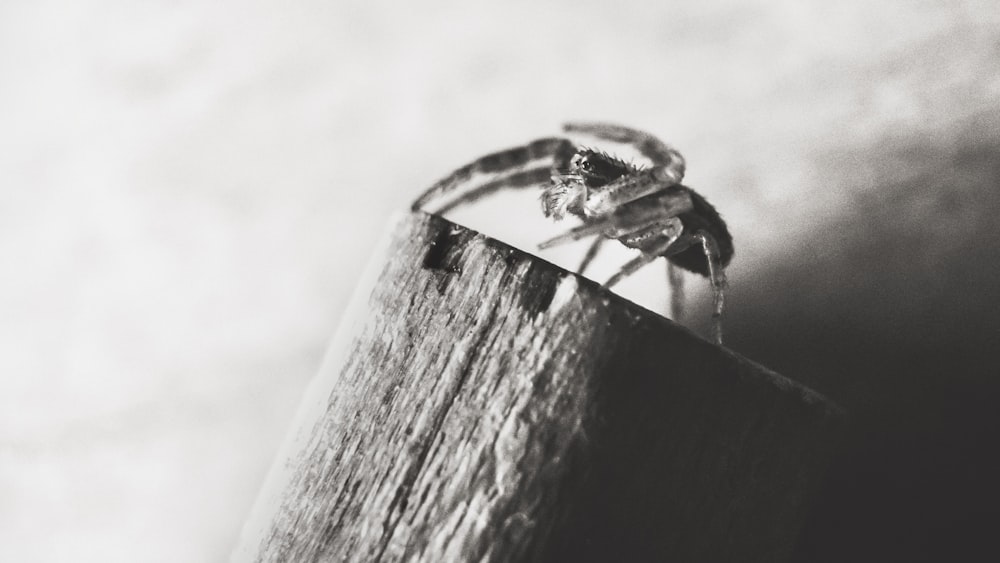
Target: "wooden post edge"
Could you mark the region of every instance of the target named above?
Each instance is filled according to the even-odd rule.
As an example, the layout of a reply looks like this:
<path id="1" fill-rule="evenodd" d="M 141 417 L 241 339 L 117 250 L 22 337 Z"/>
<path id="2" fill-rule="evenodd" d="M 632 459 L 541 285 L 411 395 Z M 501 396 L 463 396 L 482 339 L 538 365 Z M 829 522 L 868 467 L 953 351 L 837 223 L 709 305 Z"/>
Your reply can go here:
<path id="1" fill-rule="evenodd" d="M 235 551 L 233 561 L 554 561 L 571 560 L 786 561 L 841 434 L 843 413 L 825 398 L 555 265 L 435 216 L 419 212 L 398 217 L 371 261 L 318 374 L 308 390 L 291 436 L 275 463 Z"/>

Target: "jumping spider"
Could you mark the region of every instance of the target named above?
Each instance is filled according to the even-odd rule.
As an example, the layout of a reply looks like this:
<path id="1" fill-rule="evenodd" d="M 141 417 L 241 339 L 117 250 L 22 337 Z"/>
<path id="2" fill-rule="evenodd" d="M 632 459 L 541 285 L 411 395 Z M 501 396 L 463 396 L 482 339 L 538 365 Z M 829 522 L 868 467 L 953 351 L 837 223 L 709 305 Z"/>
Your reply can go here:
<path id="1" fill-rule="evenodd" d="M 726 284 L 725 270 L 734 253 L 731 235 L 719 214 L 701 195 L 681 183 L 686 163 L 679 152 L 648 133 L 623 126 L 603 123 L 570 123 L 563 126 L 565 132 L 587 135 L 605 141 L 630 145 L 653 164 L 648 167 L 638 166 L 603 152 L 576 145 L 568 139 L 555 137 L 536 140 L 526 145 L 490 154 L 460 168 L 428 189 L 413 204 L 414 211 L 482 175 L 485 182 L 461 195 L 439 209 L 439 213 L 476 200 L 501 189 L 545 186 L 540 197 L 544 214 L 557 220 L 569 214 L 582 219 L 582 224 L 539 245 L 540 249 L 592 236 L 596 236 L 577 271 L 582 274 L 606 239 L 616 239 L 624 245 L 641 251 L 640 255 L 627 263 L 602 285 L 608 288 L 662 255 L 668 260 L 672 315 L 676 319 L 682 302 L 681 277 L 674 266 L 708 277 L 713 289 L 713 337 L 718 344 L 722 342 L 721 320 Z"/>

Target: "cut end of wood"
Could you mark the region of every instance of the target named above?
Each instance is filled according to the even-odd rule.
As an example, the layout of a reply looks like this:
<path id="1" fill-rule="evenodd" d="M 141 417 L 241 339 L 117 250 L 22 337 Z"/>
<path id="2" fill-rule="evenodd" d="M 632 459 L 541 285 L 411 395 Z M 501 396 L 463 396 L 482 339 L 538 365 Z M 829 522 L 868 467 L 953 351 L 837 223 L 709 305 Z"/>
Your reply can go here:
<path id="1" fill-rule="evenodd" d="M 310 393 L 323 406 L 300 420 L 295 445 L 271 476 L 264 494 L 276 499 L 263 525 L 248 531 L 236 561 L 369 560 L 537 560 L 786 560 L 837 442 L 843 417 L 838 408 L 817 393 L 702 339 L 670 321 L 549 262 L 432 215 L 416 212 L 398 220 L 383 254 L 373 257 L 374 276 L 360 289 Z"/>

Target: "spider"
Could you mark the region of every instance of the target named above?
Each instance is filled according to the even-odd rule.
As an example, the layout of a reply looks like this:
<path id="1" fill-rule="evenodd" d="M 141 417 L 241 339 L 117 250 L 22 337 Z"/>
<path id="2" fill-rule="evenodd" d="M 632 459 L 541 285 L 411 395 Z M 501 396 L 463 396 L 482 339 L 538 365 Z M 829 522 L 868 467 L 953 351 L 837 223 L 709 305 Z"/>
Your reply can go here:
<path id="1" fill-rule="evenodd" d="M 502 189 L 542 187 L 541 201 L 543 214 L 558 220 L 570 214 L 583 220 L 581 224 L 558 236 L 539 244 L 540 249 L 595 236 L 577 271 L 582 274 L 607 239 L 615 239 L 627 247 L 640 250 L 640 255 L 625 264 L 602 285 L 607 289 L 661 256 L 666 258 L 671 291 L 671 316 L 676 319 L 683 301 L 680 268 L 707 277 L 713 289 L 713 336 L 716 343 L 722 344 L 721 321 L 726 283 L 725 269 L 734 254 L 732 238 L 722 218 L 705 198 L 681 183 L 685 170 L 685 161 L 679 152 L 650 134 L 633 128 L 605 123 L 567 123 L 563 128 L 565 133 L 586 135 L 604 141 L 630 145 L 652 163 L 649 167 L 639 166 L 598 150 L 576 145 L 568 139 L 559 137 L 541 138 L 526 145 L 490 154 L 460 168 L 436 183 L 414 201 L 412 208 L 417 211 L 436 199 L 475 181 L 479 184 L 437 209 L 442 213 L 457 206 L 473 202 Z"/>

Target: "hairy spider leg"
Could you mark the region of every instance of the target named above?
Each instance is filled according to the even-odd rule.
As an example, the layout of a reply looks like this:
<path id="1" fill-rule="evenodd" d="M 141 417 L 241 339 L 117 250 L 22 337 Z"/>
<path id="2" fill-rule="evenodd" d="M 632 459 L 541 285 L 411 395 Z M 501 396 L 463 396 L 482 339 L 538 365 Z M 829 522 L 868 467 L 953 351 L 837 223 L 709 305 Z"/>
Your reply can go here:
<path id="1" fill-rule="evenodd" d="M 656 168 L 661 170 L 662 181 L 674 184 L 680 183 L 684 176 L 686 164 L 684 159 L 680 152 L 650 134 L 640 130 L 614 124 L 595 122 L 570 122 L 563 125 L 564 131 L 570 133 L 581 133 L 614 142 L 631 145 L 644 156 L 653 162 Z"/>
<path id="2" fill-rule="evenodd" d="M 679 323 L 682 319 L 684 311 L 684 279 L 682 269 L 671 262 L 667 259 L 667 275 L 670 288 L 670 318 Z"/>
<path id="3" fill-rule="evenodd" d="M 713 333 L 716 344 L 722 344 L 722 328 L 721 321 L 724 305 L 725 291 L 728 285 L 725 271 L 720 261 L 720 253 L 718 243 L 712 235 L 702 230 L 691 236 L 701 243 L 708 263 L 709 277 L 713 290 Z"/>
<path id="4" fill-rule="evenodd" d="M 584 256 L 577 270 L 578 274 L 582 275 L 586 269 L 597 255 L 604 241 L 607 240 L 604 236 L 597 236 L 594 240 Z"/>
<path id="5" fill-rule="evenodd" d="M 583 239 L 590 236 L 597 235 L 608 238 L 616 238 L 646 229 L 664 220 L 663 216 L 646 214 L 642 216 L 623 217 L 620 215 L 614 214 L 591 220 L 572 228 L 568 231 L 538 244 L 538 249 L 543 250 L 555 246 Z"/>
<path id="6" fill-rule="evenodd" d="M 682 251 L 691 245 L 694 240 L 692 236 L 682 236 L 683 226 L 679 218 L 673 217 L 664 223 L 659 235 L 665 237 L 662 242 L 642 250 L 641 254 L 621 267 L 618 271 L 601 286 L 607 288 L 611 287 L 659 257 Z"/>
<path id="7" fill-rule="evenodd" d="M 551 177 L 551 166 L 546 165 L 519 171 L 506 176 L 502 176 L 466 192 L 439 208 L 436 213 L 442 214 L 462 205 L 473 203 L 498 191 L 509 188 L 518 189 L 538 186 L 549 182 Z"/>
<path id="8" fill-rule="evenodd" d="M 414 211 L 468 183 L 477 174 L 496 176 L 500 173 L 519 169 L 535 161 L 543 159 L 567 159 L 563 155 L 567 153 L 572 154 L 576 149 L 568 139 L 552 137 L 539 139 L 525 145 L 489 154 L 470 163 L 456 170 L 430 187 L 414 201 L 411 207 Z"/>
<path id="9" fill-rule="evenodd" d="M 631 174 L 627 174 L 605 185 L 591 191 L 587 196 L 584 206 L 585 213 L 589 216 L 598 216 L 613 212 L 626 204 L 646 196 L 666 189 L 676 184 L 676 182 L 665 181 L 656 174 L 657 169 L 638 170 Z"/>
<path id="10" fill-rule="evenodd" d="M 585 223 L 575 227 L 564 233 L 539 244 L 538 249 L 546 249 L 557 245 L 582 239 L 594 235 L 617 239 L 636 234 L 657 224 L 663 223 L 693 209 L 693 203 L 687 191 L 676 192 L 664 192 L 653 199 L 619 207 L 607 215 L 585 219 Z"/>
<path id="11" fill-rule="evenodd" d="M 713 237 L 704 231 L 700 231 L 693 235 L 680 234 L 682 227 L 678 218 L 673 218 L 671 224 L 666 227 L 662 233 L 666 238 L 663 242 L 643 250 L 642 254 L 626 264 L 614 275 L 604 283 L 603 287 L 609 288 L 640 269 L 660 256 L 669 257 L 685 250 L 695 244 L 701 243 L 709 264 L 711 284 L 713 288 L 714 299 L 713 318 L 713 339 L 718 344 L 722 345 L 722 334 L 721 319 L 723 310 L 726 281 L 724 270 L 719 262 L 718 246 Z"/>
<path id="12" fill-rule="evenodd" d="M 542 242 L 538 244 L 538 249 L 543 250 L 551 247 L 585 238 L 589 236 L 596 235 L 605 236 L 604 231 L 613 226 L 614 222 L 613 216 L 604 218 L 577 226 L 562 234 Z"/>

